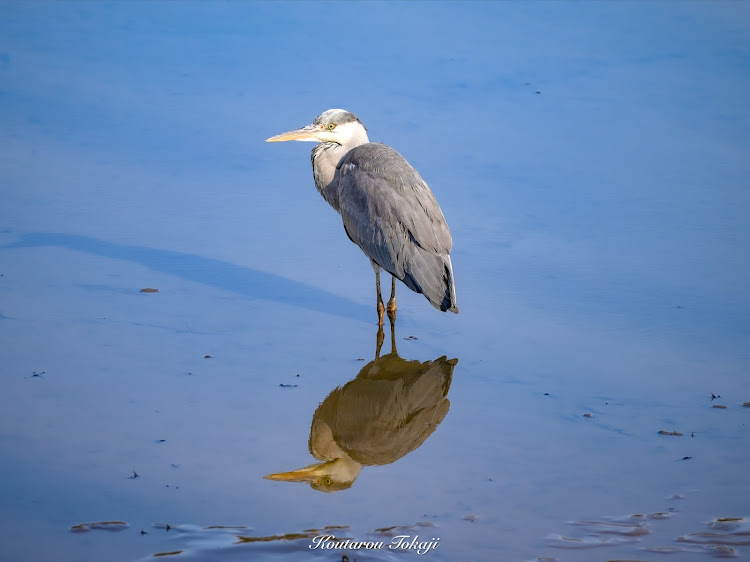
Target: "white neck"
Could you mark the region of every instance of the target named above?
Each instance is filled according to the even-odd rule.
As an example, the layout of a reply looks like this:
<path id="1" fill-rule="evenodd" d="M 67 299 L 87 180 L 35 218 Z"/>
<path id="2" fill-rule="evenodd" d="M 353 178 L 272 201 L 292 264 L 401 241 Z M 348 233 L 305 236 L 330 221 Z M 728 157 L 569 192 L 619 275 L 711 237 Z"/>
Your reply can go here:
<path id="1" fill-rule="evenodd" d="M 365 127 L 360 122 L 350 122 L 338 126 L 335 131 L 323 133 L 318 136 L 323 141 L 313 149 L 311 157 L 312 159 L 314 180 L 318 190 L 330 205 L 339 212 L 338 196 L 335 189 L 328 189 L 335 175 L 337 165 L 344 156 L 355 147 L 360 146 L 369 142 Z"/>

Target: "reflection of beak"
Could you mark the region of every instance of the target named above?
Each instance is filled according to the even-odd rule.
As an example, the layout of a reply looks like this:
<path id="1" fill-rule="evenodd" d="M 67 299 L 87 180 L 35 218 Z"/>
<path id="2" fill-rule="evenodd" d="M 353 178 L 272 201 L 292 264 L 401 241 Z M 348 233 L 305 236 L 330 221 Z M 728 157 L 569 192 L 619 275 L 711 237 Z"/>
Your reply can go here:
<path id="1" fill-rule="evenodd" d="M 281 481 L 304 482 L 308 482 L 313 481 L 326 474 L 327 463 L 323 463 L 319 464 L 315 464 L 302 468 L 293 471 L 267 475 L 265 479 Z"/>
<path id="2" fill-rule="evenodd" d="M 347 456 L 320 463 L 313 464 L 293 471 L 268 475 L 264 477 L 270 480 L 294 482 L 308 482 L 313 489 L 326 492 L 334 492 L 349 488 L 356 479 L 363 466 Z"/>
<path id="3" fill-rule="evenodd" d="M 320 141 L 317 137 L 319 130 L 319 128 L 314 125 L 309 125 L 302 128 L 277 135 L 266 139 L 266 142 L 277 142 L 294 140 L 301 141 Z"/>

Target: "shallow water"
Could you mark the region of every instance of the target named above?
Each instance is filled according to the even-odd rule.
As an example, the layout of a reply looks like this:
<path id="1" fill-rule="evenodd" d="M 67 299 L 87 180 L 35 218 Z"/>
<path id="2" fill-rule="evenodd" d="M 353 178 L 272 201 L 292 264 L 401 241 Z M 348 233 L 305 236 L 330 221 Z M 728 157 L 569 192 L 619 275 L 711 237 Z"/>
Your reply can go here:
<path id="1" fill-rule="evenodd" d="M 750 373 L 748 177 L 748 7 L 742 4 L 664 3 L 213 4 L 37 3 L 0 3 L 0 357 L 0 560 L 60 560 L 342 560 L 341 548 L 311 548 L 317 535 L 384 544 L 381 549 L 348 549 L 349 560 L 546 560 L 571 561 L 748 558 Z M 460 315 L 443 315 L 401 285 L 393 351 L 388 327 L 378 361 L 372 270 L 313 186 L 306 144 L 267 145 L 262 139 L 309 122 L 328 107 L 344 107 L 358 113 L 373 140 L 388 142 L 405 155 L 432 186 L 452 229 Z M 334 460 L 345 480 L 286 481 L 263 478 Z M 417 537 L 430 552 L 387 548 L 398 536 Z"/>

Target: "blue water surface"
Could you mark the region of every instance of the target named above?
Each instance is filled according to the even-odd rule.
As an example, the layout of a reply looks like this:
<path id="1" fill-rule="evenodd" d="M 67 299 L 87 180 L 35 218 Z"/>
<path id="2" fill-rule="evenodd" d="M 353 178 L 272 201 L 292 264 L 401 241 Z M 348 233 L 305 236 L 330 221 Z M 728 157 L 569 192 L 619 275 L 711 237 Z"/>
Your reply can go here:
<path id="1" fill-rule="evenodd" d="M 685 561 L 748 556 L 750 408 L 750 213 L 750 5 L 736 2 L 38 2 L 0 1 L 0 532 L 0 560 L 146 560 L 157 554 L 182 560 L 342 560 L 342 549 L 309 549 L 318 534 L 375 542 L 403 534 L 440 544 L 427 553 L 349 549 L 356 560 L 426 559 L 483 561 L 653 559 L 671 551 Z M 459 316 L 443 314 L 401 285 L 394 343 L 404 363 L 375 363 L 377 332 L 372 269 L 313 185 L 307 143 L 266 144 L 264 138 L 310 123 L 320 112 L 338 106 L 357 113 L 372 140 L 388 143 L 404 155 L 431 186 L 451 227 Z M 344 449 L 362 461 L 362 443 L 390 431 L 407 439 L 397 452 L 365 466 L 350 486 L 329 494 L 302 483 L 263 479 L 314 463 L 318 407 L 348 383 L 364 379 L 380 389 L 353 395 L 371 412 Z M 389 426 L 397 402 L 408 413 L 437 408 L 421 441 Z M 458 359 L 448 382 L 436 390 L 412 370 L 445 356 Z M 387 327 L 382 355 L 392 351 Z"/>

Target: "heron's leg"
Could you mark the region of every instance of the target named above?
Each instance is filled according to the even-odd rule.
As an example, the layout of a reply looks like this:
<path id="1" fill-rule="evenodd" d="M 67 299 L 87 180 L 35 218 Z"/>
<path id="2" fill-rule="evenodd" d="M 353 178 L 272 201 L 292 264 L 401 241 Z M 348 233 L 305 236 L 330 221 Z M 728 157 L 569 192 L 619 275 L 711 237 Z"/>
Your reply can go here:
<path id="1" fill-rule="evenodd" d="M 380 358 L 381 349 L 384 342 L 384 333 L 383 326 L 379 324 L 376 339 L 376 348 L 375 359 Z M 391 354 L 397 355 L 396 343 L 395 336 L 395 321 L 389 317 L 390 322 L 391 350 Z"/>
<path id="2" fill-rule="evenodd" d="M 390 323 L 391 331 L 391 354 L 396 355 L 397 355 L 396 343 L 395 332 L 395 321 L 391 319 Z"/>
<path id="3" fill-rule="evenodd" d="M 384 340 L 384 335 L 383 326 L 379 324 L 376 339 L 376 348 L 375 359 L 379 359 L 381 350 Z"/>
<path id="4" fill-rule="evenodd" d="M 385 308 L 382 298 L 380 280 L 380 268 L 373 260 L 372 265 L 375 272 L 376 280 L 377 302 L 378 324 L 382 330 L 383 323 L 383 319 Z"/>
<path id="5" fill-rule="evenodd" d="M 387 305 L 387 310 L 388 316 L 391 322 L 395 322 L 397 305 L 396 307 L 396 299 L 395 295 L 396 289 L 395 280 L 396 280 L 394 276 L 392 276 L 392 284 L 391 295 Z"/>

